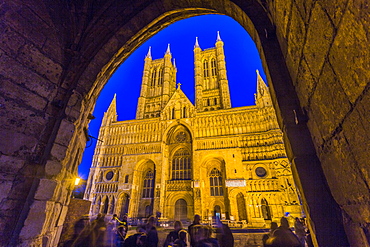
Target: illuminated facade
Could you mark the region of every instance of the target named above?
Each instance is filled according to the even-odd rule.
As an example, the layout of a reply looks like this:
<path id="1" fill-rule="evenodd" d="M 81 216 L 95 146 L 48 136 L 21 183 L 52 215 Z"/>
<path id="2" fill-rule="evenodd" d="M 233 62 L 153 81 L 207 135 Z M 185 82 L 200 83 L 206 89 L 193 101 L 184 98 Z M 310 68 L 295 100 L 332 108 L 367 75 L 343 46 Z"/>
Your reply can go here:
<path id="1" fill-rule="evenodd" d="M 164 58 L 153 60 L 149 51 L 145 59 L 141 90 L 135 120 L 117 121 L 115 97 L 104 116 L 96 148 L 84 198 L 92 201 L 91 216 L 101 213 L 122 215 L 126 213 L 131 217 L 145 217 L 160 212 L 162 216 L 170 220 L 191 220 L 194 214 L 200 214 L 204 220 L 216 214 L 223 218 L 242 222 L 249 226 L 256 227 L 266 226 L 266 221 L 272 220 L 277 221 L 286 211 L 296 216 L 301 216 L 301 209 L 283 142 L 282 133 L 278 125 L 268 88 L 257 71 L 257 92 L 255 96 L 256 105 L 243 107 L 231 108 L 229 91 L 222 40 L 219 34 L 214 48 L 202 50 L 197 39 L 194 47 L 195 85 L 196 100 L 194 106 L 176 83 L 176 69 L 168 46 Z"/>

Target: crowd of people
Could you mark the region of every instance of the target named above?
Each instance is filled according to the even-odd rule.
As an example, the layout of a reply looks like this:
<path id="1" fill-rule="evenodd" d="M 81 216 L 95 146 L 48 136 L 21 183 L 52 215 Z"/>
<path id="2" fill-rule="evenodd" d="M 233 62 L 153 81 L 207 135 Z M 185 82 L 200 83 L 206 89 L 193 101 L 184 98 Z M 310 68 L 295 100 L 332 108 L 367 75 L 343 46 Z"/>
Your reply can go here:
<path id="1" fill-rule="evenodd" d="M 137 226 L 136 232 L 132 234 L 127 234 L 129 230 L 127 216 L 120 219 L 115 214 L 109 221 L 105 222 L 104 215 L 99 214 L 91 223 L 88 217 L 82 217 L 75 225 L 74 230 L 74 234 L 70 240 L 64 243 L 63 247 L 147 247 L 159 247 L 159 239 L 157 229 L 157 219 L 153 216 L 149 217 L 146 223 Z M 192 223 L 185 229 L 181 221 L 175 221 L 173 230 L 169 232 L 164 241 L 163 247 L 227 247 L 234 247 L 234 238 L 232 233 L 227 224 L 222 223 L 220 219 L 216 218 L 216 224 L 214 228 L 208 225 L 201 225 L 199 215 L 195 215 Z M 264 234 L 262 239 L 264 247 L 298 247 L 313 246 L 307 234 L 307 230 L 303 220 L 296 217 L 294 225 L 295 232 L 292 231 L 286 217 L 281 217 L 280 226 L 275 222 L 272 222 L 269 234 Z"/>
<path id="2" fill-rule="evenodd" d="M 301 218 L 296 217 L 294 223 L 294 233 L 289 225 L 288 219 L 286 217 L 282 217 L 280 221 L 280 226 L 275 222 L 271 222 L 270 233 L 263 235 L 263 241 L 264 247 L 303 247 L 307 246 L 309 247 L 313 246 L 310 236 L 309 232 L 305 225 L 304 219 L 299 219 Z"/>

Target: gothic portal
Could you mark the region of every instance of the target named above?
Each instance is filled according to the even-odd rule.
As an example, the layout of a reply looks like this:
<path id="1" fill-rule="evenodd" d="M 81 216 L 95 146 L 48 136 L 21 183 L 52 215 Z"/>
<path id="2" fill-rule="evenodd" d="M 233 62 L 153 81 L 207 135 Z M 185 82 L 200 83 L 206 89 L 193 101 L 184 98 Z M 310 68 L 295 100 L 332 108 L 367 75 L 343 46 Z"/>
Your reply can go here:
<path id="1" fill-rule="evenodd" d="M 115 97 L 104 116 L 99 136 L 100 141 L 96 148 L 84 198 L 92 201 L 91 216 L 101 213 L 122 215 L 128 213 L 129 217 L 142 218 L 160 212 L 163 217 L 170 220 L 190 221 L 194 214 L 199 214 L 205 220 L 214 216 L 239 222 L 252 227 L 266 227 L 266 221 L 277 220 L 287 212 L 295 216 L 301 216 L 301 208 L 297 192 L 293 181 L 290 164 L 287 158 L 283 142 L 282 133 L 278 125 L 268 88 L 257 70 L 257 92 L 255 96 L 256 105 L 233 108 L 231 106 L 222 40 L 218 34 L 214 48 L 202 50 L 197 39 L 194 48 L 195 68 L 195 87 L 196 97 L 194 106 L 181 89 L 180 84 L 176 85 L 176 69 L 169 46 L 163 58 L 152 60 L 150 48 L 146 57 L 136 119 L 125 121 L 117 121 Z"/>

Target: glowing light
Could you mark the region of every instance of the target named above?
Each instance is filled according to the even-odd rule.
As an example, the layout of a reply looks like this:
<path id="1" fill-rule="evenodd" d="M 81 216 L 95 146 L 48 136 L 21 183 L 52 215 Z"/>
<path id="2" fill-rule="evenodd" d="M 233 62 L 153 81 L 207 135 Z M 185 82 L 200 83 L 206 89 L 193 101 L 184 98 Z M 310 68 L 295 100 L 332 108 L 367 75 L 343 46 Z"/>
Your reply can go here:
<path id="1" fill-rule="evenodd" d="M 78 185 L 81 179 L 82 178 L 77 177 L 76 179 L 75 177 L 75 183 L 74 183 L 76 187 Z"/>

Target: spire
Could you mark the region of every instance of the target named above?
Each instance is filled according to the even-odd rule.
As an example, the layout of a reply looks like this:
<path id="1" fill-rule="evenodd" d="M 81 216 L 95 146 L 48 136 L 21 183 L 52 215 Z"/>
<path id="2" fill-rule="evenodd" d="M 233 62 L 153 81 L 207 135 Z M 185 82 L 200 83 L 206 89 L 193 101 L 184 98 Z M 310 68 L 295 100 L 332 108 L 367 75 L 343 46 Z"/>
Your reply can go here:
<path id="1" fill-rule="evenodd" d="M 196 39 L 195 43 L 194 48 L 200 48 L 198 41 L 198 37 L 196 37 Z"/>
<path id="2" fill-rule="evenodd" d="M 114 94 L 114 96 L 107 110 L 104 114 L 104 116 L 102 122 L 102 126 L 107 125 L 115 121 L 117 121 L 116 101 L 116 94 Z"/>
<path id="3" fill-rule="evenodd" d="M 259 70 L 256 70 L 257 76 L 257 97 L 260 97 L 265 96 L 269 93 L 268 88 L 266 84 L 262 78 L 259 72 Z"/>
<path id="4" fill-rule="evenodd" d="M 108 111 L 112 111 L 112 109 L 115 113 L 116 111 L 116 93 L 115 93 L 113 98 L 111 102 L 109 108 L 108 106 Z"/>
<path id="5" fill-rule="evenodd" d="M 170 49 L 170 45 L 169 43 L 165 54 L 171 54 Z"/>
<path id="6" fill-rule="evenodd" d="M 149 46 L 149 48 L 148 52 L 146 56 L 146 58 L 150 58 L 151 59 L 152 58 L 151 53 L 151 46 Z"/>
<path id="7" fill-rule="evenodd" d="M 220 37 L 220 33 L 221 32 L 217 31 L 217 38 L 216 42 L 221 41 L 222 41 Z"/>

